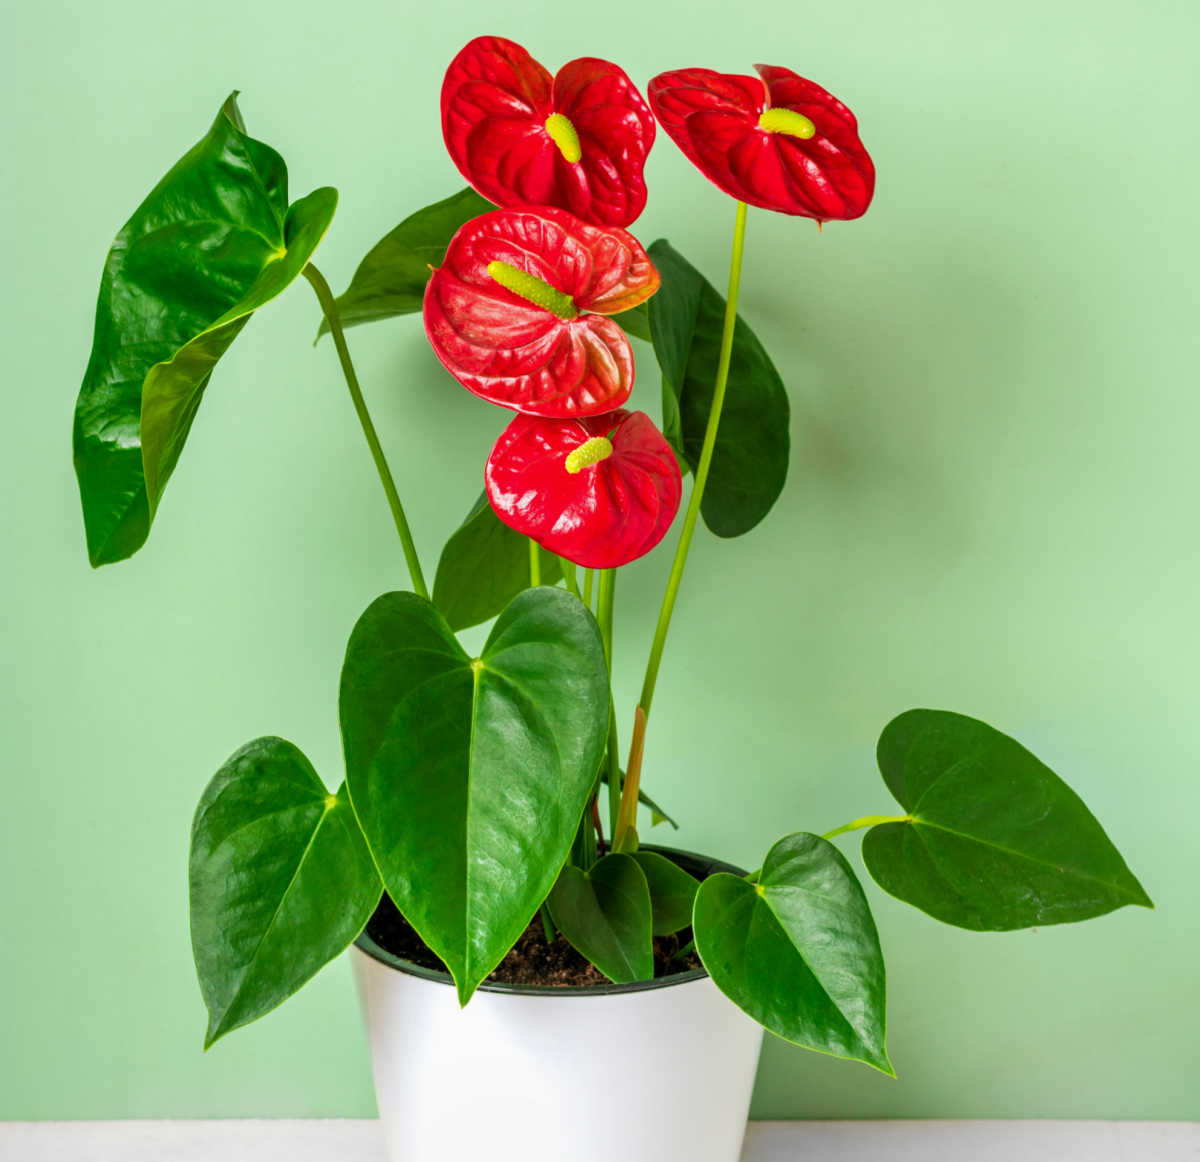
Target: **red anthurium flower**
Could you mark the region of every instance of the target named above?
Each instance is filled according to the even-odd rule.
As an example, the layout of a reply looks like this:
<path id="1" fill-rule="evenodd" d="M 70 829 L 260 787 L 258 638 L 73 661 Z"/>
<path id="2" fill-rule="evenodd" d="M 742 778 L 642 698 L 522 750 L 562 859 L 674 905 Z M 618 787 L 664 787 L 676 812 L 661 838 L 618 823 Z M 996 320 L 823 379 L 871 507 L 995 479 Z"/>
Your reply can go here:
<path id="1" fill-rule="evenodd" d="M 590 226 L 562 209 L 541 207 L 492 211 L 465 224 L 451 240 L 444 262 L 428 282 L 423 305 L 426 333 L 440 361 L 469 391 L 493 403 L 525 413 L 560 418 L 595 415 L 618 408 L 631 394 L 634 374 L 632 350 L 623 329 L 607 316 L 630 309 L 652 296 L 661 282 L 657 271 L 637 239 L 622 229 Z"/>
<path id="2" fill-rule="evenodd" d="M 558 421 L 518 415 L 500 436 L 485 467 L 486 494 L 501 521 L 549 550 L 586 568 L 615 568 L 646 554 L 663 538 L 678 509 L 681 495 L 681 472 L 666 440 L 645 413 L 621 410 L 580 420 Z"/>
<path id="3" fill-rule="evenodd" d="M 498 205 L 550 205 L 566 208 L 589 223 L 626 227 L 639 216 L 647 200 L 642 168 L 655 136 L 654 120 L 644 100 L 626 74 L 614 64 L 594 58 L 581 58 L 564 65 L 554 77 L 519 45 L 500 37 L 479 37 L 464 47 L 449 65 L 441 92 L 443 138 L 457 167 L 476 190 Z"/>
<path id="4" fill-rule="evenodd" d="M 856 119 L 849 109 L 823 88 L 783 67 L 756 65 L 761 79 L 692 68 L 662 73 L 651 81 L 647 92 L 657 119 L 692 162 L 723 191 L 748 204 L 822 221 L 860 217 L 868 208 L 874 191 L 875 173 L 871 158 L 858 137 Z"/>

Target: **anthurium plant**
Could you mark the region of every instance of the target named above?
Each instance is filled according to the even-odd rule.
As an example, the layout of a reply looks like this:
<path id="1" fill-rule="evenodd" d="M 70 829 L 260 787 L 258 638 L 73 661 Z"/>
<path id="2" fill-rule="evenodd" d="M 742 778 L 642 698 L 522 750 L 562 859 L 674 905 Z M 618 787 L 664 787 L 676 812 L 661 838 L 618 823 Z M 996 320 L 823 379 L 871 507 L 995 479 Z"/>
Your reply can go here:
<path id="1" fill-rule="evenodd" d="M 75 413 L 74 450 L 90 559 L 96 567 L 131 557 L 146 540 L 218 362 L 249 319 L 302 275 L 315 293 L 407 559 L 411 589 L 380 595 L 350 633 L 339 689 L 345 776 L 320 775 L 292 742 L 263 736 L 239 748 L 206 786 L 195 815 L 190 850 L 190 914 L 195 961 L 209 1016 L 206 1045 L 274 1008 L 356 939 L 385 895 L 451 976 L 464 1006 L 538 917 L 547 940 L 566 941 L 614 983 L 652 978 L 654 939 L 676 935 L 733 1003 L 785 1040 L 886 1071 L 884 958 L 864 891 L 834 839 L 862 829 L 865 866 L 884 891 L 951 926 L 993 931 L 1082 920 L 1150 900 L 1088 808 L 1061 778 L 1000 730 L 950 710 L 908 709 L 882 729 L 878 766 L 893 803 L 823 835 L 797 830 L 778 840 L 750 875 L 721 872 L 700 881 L 640 837 L 667 815 L 642 789 L 642 754 L 673 611 L 700 521 L 719 538 L 738 538 L 766 519 L 787 477 L 789 408 L 785 384 L 737 306 L 748 206 L 820 224 L 859 218 L 871 205 L 875 171 L 851 110 L 816 83 L 776 65 L 738 76 L 692 67 L 654 76 L 644 97 L 618 65 L 585 56 L 551 74 L 518 44 L 481 36 L 450 61 L 440 99 L 445 146 L 468 187 L 405 218 L 366 255 L 347 289 L 336 297 L 311 259 L 332 221 L 338 195 L 325 187 L 291 201 L 282 157 L 248 133 L 231 95 L 206 134 L 166 174 L 117 235 L 102 275 L 93 348 Z M 479 466 L 480 499 L 447 538 L 430 589 L 384 449 L 369 416 L 346 342 L 347 327 L 419 313 L 450 392 L 463 388 L 514 417 Z M 725 297 L 666 238 L 645 246 L 630 231 L 648 200 L 642 171 L 659 127 L 734 204 L 732 258 Z M 636 708 L 613 706 L 609 663 L 619 569 L 661 545 L 673 558 Z M 661 421 L 624 407 L 652 352 L 662 381 Z M 485 647 L 474 657 L 455 635 L 494 619 Z"/>

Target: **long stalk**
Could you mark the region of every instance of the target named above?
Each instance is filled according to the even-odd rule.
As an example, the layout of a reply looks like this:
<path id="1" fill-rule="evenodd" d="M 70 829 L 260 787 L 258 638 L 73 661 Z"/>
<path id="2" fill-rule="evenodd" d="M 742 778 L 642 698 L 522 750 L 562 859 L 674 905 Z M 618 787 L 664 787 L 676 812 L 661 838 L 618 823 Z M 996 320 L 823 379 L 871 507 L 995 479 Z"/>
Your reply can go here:
<path id="1" fill-rule="evenodd" d="M 711 406 L 694 482 L 656 627 L 637 711 L 614 845 L 619 851 L 627 834 L 635 825 L 645 731 L 670 623 L 699 514 L 710 469 L 723 407 L 731 358 L 739 291 L 747 211 L 746 203 L 737 202 L 728 287 L 719 359 Z"/>
<path id="2" fill-rule="evenodd" d="M 428 600 L 429 593 L 403 507 L 376 431 L 366 406 L 350 356 L 336 303 L 326 280 L 311 262 L 303 268 L 303 273 L 313 287 L 328 324 L 352 400 L 382 484 L 402 545 L 414 591 Z"/>
<path id="3" fill-rule="evenodd" d="M 611 693 L 611 677 L 613 670 L 613 615 L 616 573 L 616 569 L 606 569 L 599 572 L 597 618 L 600 628 L 610 675 L 610 693 L 609 726 L 607 749 L 610 836 L 615 838 L 621 806 L 621 781 L 617 719 Z"/>

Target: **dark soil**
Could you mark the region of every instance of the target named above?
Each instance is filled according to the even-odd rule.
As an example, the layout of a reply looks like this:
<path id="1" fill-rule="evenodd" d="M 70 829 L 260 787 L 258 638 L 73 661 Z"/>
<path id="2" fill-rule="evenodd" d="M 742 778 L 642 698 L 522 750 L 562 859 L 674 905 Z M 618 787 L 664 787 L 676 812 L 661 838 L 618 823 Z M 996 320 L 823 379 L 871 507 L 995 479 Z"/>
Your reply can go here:
<path id="1" fill-rule="evenodd" d="M 536 917 L 504 959 L 487 980 L 494 983 L 547 987 L 573 987 L 610 984 L 608 980 L 560 935 L 551 944 L 546 941 L 540 915 Z M 424 968 L 446 971 L 444 964 L 426 945 L 385 895 L 367 925 L 367 934 L 382 948 L 394 955 Z M 694 949 L 680 957 L 676 954 L 692 941 L 692 933 L 690 927 L 674 935 L 654 938 L 655 979 L 702 967 Z"/>

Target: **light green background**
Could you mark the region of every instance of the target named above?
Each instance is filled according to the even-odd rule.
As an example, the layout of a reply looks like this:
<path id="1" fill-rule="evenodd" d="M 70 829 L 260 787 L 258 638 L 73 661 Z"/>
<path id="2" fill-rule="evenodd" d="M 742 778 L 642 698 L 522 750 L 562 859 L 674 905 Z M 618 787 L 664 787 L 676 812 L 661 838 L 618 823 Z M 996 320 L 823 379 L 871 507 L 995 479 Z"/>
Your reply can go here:
<path id="1" fill-rule="evenodd" d="M 303 282 L 254 320 L 220 366 L 147 548 L 129 563 L 90 572 L 68 449 L 71 409 L 88 353 L 96 283 L 110 237 L 236 86 L 250 129 L 288 159 L 294 197 L 322 183 L 341 188 L 341 209 L 317 259 L 339 290 L 366 249 L 404 215 L 462 185 L 441 144 L 436 99 L 445 63 L 470 36 L 494 31 L 524 43 L 551 68 L 585 53 L 618 60 L 642 86 L 658 70 L 698 64 L 737 72 L 764 58 L 818 79 L 854 107 L 879 169 L 878 198 L 865 220 L 827 226 L 751 211 L 743 305 L 791 389 L 794 457 L 788 486 L 766 525 L 738 543 L 699 536 L 665 661 L 647 753 L 646 786 L 684 820 L 677 842 L 754 866 L 777 836 L 892 808 L 873 766 L 873 738 L 894 713 L 921 704 L 974 713 L 1015 735 L 1061 772 L 1095 810 L 1157 903 L 1076 927 L 994 936 L 948 930 L 868 886 L 888 961 L 891 1051 L 899 1081 L 769 1040 L 753 1107 L 756 1117 L 1198 1117 L 1197 886 L 1200 795 L 1197 467 L 1197 8 L 1180 3 L 857 1 L 821 5 L 656 3 L 480 5 L 244 0 L 5 4 L 0 39 L 4 451 L 0 458 L 3 795 L 0 826 L 0 1118 L 372 1114 L 369 1068 L 347 965 L 342 959 L 278 1012 L 202 1054 L 203 1012 L 188 952 L 185 867 L 190 813 L 210 773 L 244 740 L 277 732 L 301 744 L 332 786 L 340 778 L 334 695 L 343 644 L 357 615 L 380 591 L 405 584 L 402 557 L 328 343 L 311 348 L 317 307 Z M 352 345 L 427 564 L 478 493 L 483 459 L 505 418 L 451 383 L 411 318 L 352 331 Z M 664 134 L 649 161 L 650 208 L 636 229 L 646 242 L 664 234 L 722 285 L 733 206 L 696 174 Z M 661 551 L 621 576 L 618 706 L 631 708 L 668 559 Z M 637 403 L 657 414 L 658 375 L 641 347 Z"/>

